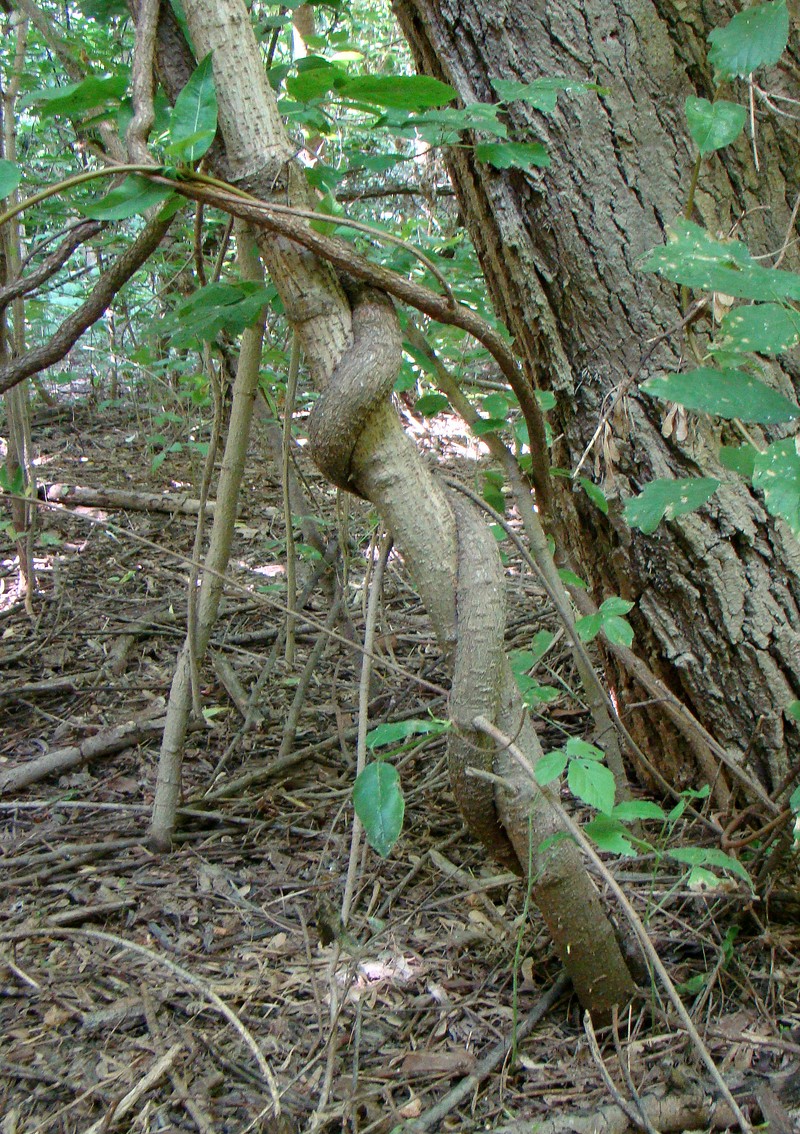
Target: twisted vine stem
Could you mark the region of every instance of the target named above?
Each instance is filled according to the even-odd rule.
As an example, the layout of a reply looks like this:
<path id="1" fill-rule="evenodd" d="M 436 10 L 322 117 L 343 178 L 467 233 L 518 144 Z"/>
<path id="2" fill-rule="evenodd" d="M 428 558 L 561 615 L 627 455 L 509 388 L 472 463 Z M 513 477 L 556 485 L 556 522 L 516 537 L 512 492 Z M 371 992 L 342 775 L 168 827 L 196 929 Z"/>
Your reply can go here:
<path id="1" fill-rule="evenodd" d="M 453 677 L 450 700 L 450 714 L 454 725 L 448 740 L 448 763 L 455 799 L 469 829 L 497 860 L 519 872 L 520 862 L 496 812 L 493 782 L 471 775 L 471 769 L 492 773 L 495 744 L 473 728 L 472 720 L 478 715 L 495 719 L 499 701 L 505 622 L 504 579 L 494 540 L 470 503 L 451 492 L 447 498 L 455 519 L 458 538 L 456 596 L 457 634 L 453 652 Z M 389 396 L 401 364 L 402 338 L 394 305 L 384 292 L 345 280 L 345 286 L 352 308 L 353 343 L 332 374 L 308 421 L 309 455 L 326 477 L 341 489 L 360 494 L 351 469 L 352 455 L 369 417 Z"/>

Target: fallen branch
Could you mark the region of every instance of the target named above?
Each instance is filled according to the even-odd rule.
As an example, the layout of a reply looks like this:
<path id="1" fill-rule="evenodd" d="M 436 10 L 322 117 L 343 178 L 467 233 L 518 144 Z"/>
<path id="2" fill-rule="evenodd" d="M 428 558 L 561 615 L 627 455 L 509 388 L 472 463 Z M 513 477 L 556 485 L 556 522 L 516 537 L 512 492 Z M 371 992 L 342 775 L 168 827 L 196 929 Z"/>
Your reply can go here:
<path id="1" fill-rule="evenodd" d="M 643 1114 L 652 1127 L 664 1134 L 678 1131 L 704 1129 L 723 1129 L 734 1124 L 734 1116 L 729 1106 L 723 1101 L 716 1102 L 699 1089 L 691 1094 L 672 1095 L 654 1092 L 641 1097 L 640 1104 Z M 611 1104 L 592 1111 L 564 1113 L 547 1120 L 536 1119 L 522 1120 L 497 1128 L 495 1134 L 624 1134 L 634 1128 L 629 1118 L 617 1104 Z"/>
<path id="2" fill-rule="evenodd" d="M 52 774 L 59 773 L 96 758 L 108 756 L 152 738 L 164 730 L 165 717 L 155 719 L 132 721 L 95 734 L 79 744 L 55 749 L 36 759 L 0 772 L 0 795 L 18 791 Z"/>
<path id="3" fill-rule="evenodd" d="M 138 943 L 104 931 L 89 929 L 73 929 L 53 927 L 16 929 L 9 931 L 0 931 L 0 941 L 18 942 L 38 937 L 96 941 L 101 941 L 120 949 L 128 950 L 165 969 L 179 979 L 198 991 L 234 1029 L 253 1056 L 270 1094 L 275 1118 L 281 1115 L 280 1097 L 274 1074 L 256 1039 L 239 1017 L 219 996 L 207 982 L 174 961 Z"/>
<path id="4" fill-rule="evenodd" d="M 190 515 L 198 515 L 201 505 L 200 500 L 178 493 L 144 493 L 113 489 L 99 489 L 83 486 L 54 483 L 40 487 L 40 493 L 47 502 L 83 506 L 148 512 L 152 511 Z M 213 514 L 216 505 L 214 501 L 207 501 L 205 507 L 207 514 Z"/>
<path id="5" fill-rule="evenodd" d="M 596 1036 L 590 1013 L 584 1012 L 584 1028 L 592 1057 L 606 1087 L 618 1108 L 622 1111 L 631 1126 L 637 1129 L 643 1129 L 648 1134 L 658 1134 L 654 1128 L 641 1104 L 641 1099 L 637 1097 L 633 1102 L 628 1102 L 621 1093 L 613 1079 L 601 1052 Z"/>
<path id="6" fill-rule="evenodd" d="M 172 1067 L 184 1050 L 183 1043 L 176 1043 L 152 1065 L 151 1069 L 141 1078 L 131 1090 L 100 1119 L 87 1128 L 84 1134 L 104 1134 L 125 1117 L 137 1103 Z"/>
<path id="7" fill-rule="evenodd" d="M 569 978 L 563 973 L 551 988 L 540 999 L 517 1028 L 515 1035 L 501 1040 L 477 1066 L 474 1070 L 463 1079 L 427 1112 L 406 1127 L 410 1134 L 419 1134 L 439 1125 L 448 1114 L 470 1096 L 493 1071 L 504 1062 L 514 1043 L 526 1037 L 570 986 Z M 531 1132 L 536 1128 L 538 1134 L 540 1124 L 530 1123 Z M 587 1130 L 586 1134 L 595 1134 Z"/>
<path id="8" fill-rule="evenodd" d="M 73 675 L 47 678 L 34 682 L 29 682 L 0 690 L 0 705 L 9 701 L 18 701 L 22 698 L 30 698 L 42 695 L 54 695 L 65 692 L 75 692 L 84 687 L 95 678 L 97 674 L 87 673 Z"/>

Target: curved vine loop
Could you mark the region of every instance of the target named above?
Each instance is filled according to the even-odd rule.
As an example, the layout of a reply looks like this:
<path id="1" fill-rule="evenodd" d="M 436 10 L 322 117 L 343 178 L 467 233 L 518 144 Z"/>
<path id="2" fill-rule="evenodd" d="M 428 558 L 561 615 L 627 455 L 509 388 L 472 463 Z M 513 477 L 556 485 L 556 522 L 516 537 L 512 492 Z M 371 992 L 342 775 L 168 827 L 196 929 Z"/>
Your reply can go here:
<path id="1" fill-rule="evenodd" d="M 351 478 L 352 456 L 363 427 L 371 412 L 390 395 L 400 366 L 402 346 L 402 338 L 394 305 L 386 293 L 365 285 L 352 282 L 345 278 L 343 282 L 352 310 L 353 343 L 333 372 L 324 390 L 317 400 L 309 418 L 307 430 L 311 458 L 327 479 L 341 489 L 360 495 Z"/>
<path id="2" fill-rule="evenodd" d="M 504 648 L 505 611 L 503 570 L 494 539 L 470 503 L 451 491 L 447 496 L 458 534 L 458 561 L 456 587 L 457 636 L 454 650 L 450 710 L 453 726 L 448 741 L 448 763 L 455 799 L 467 826 L 495 858 L 519 874 L 520 862 L 496 812 L 493 782 L 471 774 L 471 770 L 492 772 L 495 743 L 474 729 L 472 722 L 477 716 L 495 720 L 499 704 Z M 335 369 L 313 409 L 308 424 L 309 454 L 319 469 L 337 487 L 358 494 L 351 467 L 353 453 L 369 416 L 390 394 L 400 366 L 402 339 L 394 305 L 385 292 L 343 279 L 352 310 L 353 343 Z"/>

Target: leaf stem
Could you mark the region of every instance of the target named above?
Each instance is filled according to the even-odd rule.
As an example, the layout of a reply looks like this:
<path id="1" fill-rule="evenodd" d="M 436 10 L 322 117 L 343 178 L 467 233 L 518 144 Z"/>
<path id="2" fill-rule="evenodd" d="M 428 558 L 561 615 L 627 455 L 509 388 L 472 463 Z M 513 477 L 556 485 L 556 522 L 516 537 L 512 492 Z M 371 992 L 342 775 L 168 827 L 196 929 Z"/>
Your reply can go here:
<path id="1" fill-rule="evenodd" d="M 0 215 L 0 227 L 29 207 L 71 188 L 98 178 L 118 175 L 120 173 L 157 173 L 162 168 L 151 165 L 130 163 L 131 164 L 114 164 L 101 169 L 84 172 L 51 185 L 14 205 Z"/>

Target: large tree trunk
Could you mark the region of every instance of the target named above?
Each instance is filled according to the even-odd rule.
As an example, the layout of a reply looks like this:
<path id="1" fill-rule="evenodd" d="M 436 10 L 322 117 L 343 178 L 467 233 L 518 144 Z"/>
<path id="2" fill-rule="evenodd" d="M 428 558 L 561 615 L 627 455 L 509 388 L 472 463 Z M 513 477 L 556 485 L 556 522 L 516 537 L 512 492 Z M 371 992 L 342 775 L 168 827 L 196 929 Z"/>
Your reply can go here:
<path id="1" fill-rule="evenodd" d="M 711 95 L 705 36 L 732 15 L 724 4 L 657 0 L 524 0 L 487 4 L 480 0 L 394 0 L 395 10 L 421 70 L 453 84 L 464 102 L 495 101 L 492 79 L 527 81 L 557 75 L 597 82 L 608 90 L 599 96 L 561 97 L 556 115 L 545 120 L 522 101 L 513 103 L 508 117 L 516 140 L 546 140 L 554 165 L 543 173 L 501 172 L 475 161 L 470 149 L 452 149 L 449 159 L 453 182 L 497 312 L 506 320 L 531 380 L 555 393 L 553 464 L 573 470 L 596 437 L 584 473 L 600 481 L 612 504 L 607 518 L 563 478 L 553 482 L 563 539 L 598 602 L 614 593 L 635 601 L 636 650 L 711 732 L 771 792 L 781 784 L 800 754 L 797 729 L 783 713 L 800 691 L 800 549 L 786 526 L 768 516 L 761 498 L 717 463 L 721 429 L 691 414 L 685 442 L 662 436 L 663 405 L 636 391 L 636 383 L 679 364 L 684 343 L 677 290 L 636 269 L 643 252 L 664 241 L 666 227 L 685 208 L 694 158 L 683 109 L 687 94 Z M 694 218 L 716 236 L 737 228 L 754 254 L 778 251 L 789 238 L 799 167 L 795 135 L 760 109 L 756 115 L 761 173 L 756 172 L 748 137 L 703 163 Z M 630 530 L 621 517 L 622 503 L 654 477 L 712 474 L 724 484 L 702 511 L 661 525 L 652 537 Z M 658 704 L 630 709 L 629 723 L 664 775 L 679 787 L 718 772 L 708 750 L 690 746 L 666 725 Z M 609 672 L 623 709 L 648 697 L 609 661 Z M 612 392 L 627 379 L 627 395 L 595 437 Z M 788 89 L 780 66 L 769 76 L 772 89 Z M 661 332 L 670 332 L 641 366 L 649 346 Z M 781 266 L 797 266 L 795 247 Z"/>

